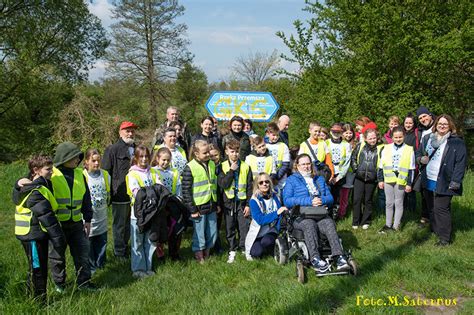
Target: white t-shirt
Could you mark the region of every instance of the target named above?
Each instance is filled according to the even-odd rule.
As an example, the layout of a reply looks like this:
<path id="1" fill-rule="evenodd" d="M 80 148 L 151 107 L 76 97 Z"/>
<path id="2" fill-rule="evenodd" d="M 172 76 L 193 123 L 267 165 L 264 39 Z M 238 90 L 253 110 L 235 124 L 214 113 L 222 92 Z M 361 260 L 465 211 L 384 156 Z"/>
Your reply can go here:
<path id="1" fill-rule="evenodd" d="M 314 152 L 314 156 L 310 152 L 309 155 L 311 157 L 311 161 L 314 162 L 314 157 L 318 155 L 318 152 L 319 142 L 322 142 L 325 149 L 325 155 L 329 153 L 330 153 L 329 149 L 325 142 L 321 140 L 318 141 L 318 143 L 314 144 L 311 143 L 311 139 L 309 138 L 308 137 L 307 141 Z M 306 152 L 302 149 L 302 145 L 300 145 L 300 148 L 298 152 L 298 155 Z"/>
<path id="2" fill-rule="evenodd" d="M 91 221 L 91 227 L 90 236 L 95 236 L 100 235 L 107 232 L 107 210 L 108 212 L 107 200 L 108 196 L 105 184 L 104 177 L 102 172 L 95 172 L 93 173 L 87 173 L 87 183 L 90 191 L 93 213 L 93 217 Z M 108 175 L 108 183 L 111 183 L 110 175 Z"/>
<path id="3" fill-rule="evenodd" d="M 153 185 L 153 181 L 151 172 L 148 170 L 149 171 L 143 170 L 139 170 L 134 172 L 139 175 L 140 179 L 143 181 L 144 187 L 151 186 Z M 137 192 L 141 187 L 137 179 L 133 176 L 131 176 L 130 171 L 127 175 L 129 188 L 133 195 L 134 196 L 135 196 Z M 133 207 L 132 205 L 131 218 L 136 220 Z M 155 181 L 156 183 L 160 183 L 161 185 L 161 182 L 158 176 L 156 176 Z M 139 169 L 136 167 L 132 167 L 132 169 Z"/>
<path id="4" fill-rule="evenodd" d="M 176 148 L 173 150 L 170 149 L 170 150 L 172 154 L 172 161 L 171 163 L 173 168 L 177 169 L 180 175 L 181 175 L 185 168 L 188 162 L 187 161 L 186 156 L 182 156 L 184 155 Z"/>
<path id="5" fill-rule="evenodd" d="M 427 165 L 426 170 L 427 177 L 428 179 L 433 181 L 437 181 L 440 167 L 441 165 L 441 161 L 446 145 L 447 141 L 444 141 L 444 143 L 440 145 L 440 146 L 436 152 Z M 435 149 L 431 146 L 431 139 L 429 139 L 427 145 L 426 150 L 429 156 L 430 156 Z"/>
<path id="6" fill-rule="evenodd" d="M 282 142 L 278 142 L 273 144 L 269 143 L 265 143 L 276 164 L 278 163 L 278 150 L 281 145 Z M 284 147 L 283 157 L 282 162 L 290 162 L 290 155 L 289 150 L 287 145 L 283 143 Z M 286 173 L 279 181 L 277 187 L 275 188 L 279 189 L 283 189 L 284 186 L 287 178 L 287 177 Z M 274 173 L 277 173 L 279 169 L 280 168 L 276 168 Z"/>
<path id="7" fill-rule="evenodd" d="M 164 186 L 171 192 L 172 192 L 173 178 L 173 171 L 169 168 L 165 170 L 161 169 L 157 167 L 153 167 L 160 173 L 160 179 Z M 178 176 L 176 187 L 176 196 L 181 196 L 181 185 L 180 176 Z"/>

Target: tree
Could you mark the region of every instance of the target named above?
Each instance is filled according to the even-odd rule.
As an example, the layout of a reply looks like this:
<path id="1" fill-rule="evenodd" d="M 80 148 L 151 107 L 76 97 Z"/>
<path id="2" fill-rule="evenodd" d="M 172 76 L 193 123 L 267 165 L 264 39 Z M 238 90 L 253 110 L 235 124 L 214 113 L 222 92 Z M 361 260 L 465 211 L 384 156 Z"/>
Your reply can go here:
<path id="1" fill-rule="evenodd" d="M 175 0 L 154 0 L 126 1 L 116 1 L 112 16 L 119 21 L 112 25 L 112 36 L 113 40 L 108 55 L 108 59 L 110 63 L 108 70 L 110 74 L 123 78 L 132 78 L 147 86 L 149 96 L 150 122 L 153 126 L 157 126 L 158 104 L 158 98 L 166 96 L 164 90 L 160 89 L 159 82 L 174 77 L 176 69 L 180 68 L 184 63 L 191 60 L 191 55 L 187 50 L 188 40 L 184 36 L 187 28 L 185 24 L 177 24 L 175 19 L 183 14 L 184 8 Z"/>
<path id="2" fill-rule="evenodd" d="M 190 128 L 196 130 L 198 126 L 200 116 L 204 116 L 206 112 L 204 108 L 204 104 L 209 92 L 208 89 L 208 83 L 206 74 L 200 69 L 194 66 L 190 63 L 186 63 L 182 69 L 177 74 L 177 78 L 174 85 L 174 99 L 178 102 L 178 106 L 182 109 L 181 112 L 185 121 L 187 121 Z"/>
<path id="3" fill-rule="evenodd" d="M 280 59 L 276 50 L 274 50 L 271 54 L 259 52 L 251 52 L 247 55 L 242 55 L 238 57 L 232 68 L 232 69 L 236 76 L 241 77 L 249 83 L 254 86 L 258 86 L 264 81 L 274 74 L 278 70 L 279 66 Z"/>
<path id="4" fill-rule="evenodd" d="M 298 63 L 302 69 L 296 90 L 299 97 L 293 99 L 289 107 L 298 118 L 310 116 L 328 123 L 343 120 L 352 120 L 358 115 L 368 115 L 384 126 L 389 115 L 397 114 L 402 117 L 422 104 L 427 106 L 436 113 L 446 112 L 452 114 L 461 123 L 473 100 L 472 89 L 472 12 L 474 6 L 471 1 L 354 1 L 335 0 L 323 2 L 309 0 L 305 9 L 313 16 L 306 25 L 299 21 L 294 22 L 297 34 L 287 37 L 282 31 L 277 34 L 290 49 L 290 55 L 284 58 Z"/>

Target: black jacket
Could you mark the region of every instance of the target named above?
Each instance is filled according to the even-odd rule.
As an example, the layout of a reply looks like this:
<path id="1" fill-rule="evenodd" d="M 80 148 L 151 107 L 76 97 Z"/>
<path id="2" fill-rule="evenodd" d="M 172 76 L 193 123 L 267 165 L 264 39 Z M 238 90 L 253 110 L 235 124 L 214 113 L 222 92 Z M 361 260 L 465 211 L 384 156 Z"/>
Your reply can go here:
<path id="1" fill-rule="evenodd" d="M 150 240 L 153 242 L 157 242 L 164 243 L 167 239 L 167 234 L 166 214 L 165 209 L 169 198 L 172 194 L 163 185 L 155 184 L 154 185 L 140 188 L 135 196 L 134 211 L 140 233 L 150 230 Z M 152 205 L 147 204 L 153 201 Z"/>
<path id="2" fill-rule="evenodd" d="M 351 166 L 358 179 L 365 182 L 376 182 L 377 180 L 378 154 L 377 150 L 377 146 L 371 147 L 366 144 L 360 151 L 361 142 L 355 148 L 352 154 L 351 159 Z"/>
<path id="3" fill-rule="evenodd" d="M 252 188 L 253 180 L 253 176 L 252 171 L 250 168 L 246 180 L 247 185 L 246 194 L 246 200 L 233 199 L 229 199 L 225 193 L 224 190 L 230 187 L 234 184 L 234 172 L 240 172 L 240 164 L 236 171 L 231 169 L 225 174 L 222 169 L 222 162 L 218 167 L 217 173 L 218 177 L 217 181 L 218 185 L 222 190 L 222 195 L 220 199 L 220 204 L 224 206 L 225 209 L 230 210 L 237 210 L 242 209 L 246 206 L 248 206 L 248 203 L 252 197 L 253 191 L 253 186 Z"/>
<path id="4" fill-rule="evenodd" d="M 129 171 L 131 164 L 131 159 L 129 151 L 129 145 L 127 144 L 120 138 L 116 143 L 106 148 L 102 161 L 102 168 L 110 174 L 111 178 L 111 202 L 130 202 L 130 196 L 127 194 L 125 178 Z"/>
<path id="5" fill-rule="evenodd" d="M 192 175 L 191 170 L 187 164 L 182 174 L 182 192 L 184 203 L 188 209 L 191 214 L 199 212 L 201 214 L 207 214 L 213 212 L 217 210 L 217 203 L 212 201 L 212 198 L 208 203 L 198 206 L 195 205 L 193 197 L 193 179 Z M 199 163 L 204 166 L 207 171 L 207 164 Z"/>
<path id="6" fill-rule="evenodd" d="M 404 143 L 409 145 L 413 147 L 415 152 L 419 147 L 419 146 L 421 139 L 421 134 L 422 132 L 417 128 L 415 128 L 405 134 Z"/>
<path id="7" fill-rule="evenodd" d="M 208 136 L 203 135 L 202 133 L 198 133 L 193 136 L 191 140 L 191 146 L 198 140 L 202 140 L 208 142 L 206 143 L 213 144 L 220 152 L 222 156 L 223 153 L 223 149 L 221 145 L 221 138 L 216 133 L 212 133 Z"/>
<path id="8" fill-rule="evenodd" d="M 438 175 L 436 186 L 436 193 L 441 195 L 462 196 L 462 183 L 466 168 L 466 148 L 464 140 L 460 137 L 456 135 L 452 135 L 448 138 L 442 157 L 441 164 Z M 428 156 L 426 149 L 430 135 L 426 135 L 423 138 L 419 149 L 416 153 L 416 160 L 418 163 L 422 156 Z M 421 172 L 422 180 L 422 187 L 426 187 L 427 177 L 425 169 L 425 166 Z"/>
<path id="9" fill-rule="evenodd" d="M 64 234 L 50 203 L 39 191 L 33 191 L 24 204 L 25 207 L 31 209 L 32 215 L 30 226 L 30 232 L 26 235 L 17 235 L 18 240 L 25 241 L 50 239 L 54 248 L 58 249 L 61 252 L 65 250 L 66 244 L 66 240 Z M 53 192 L 52 183 L 41 176 L 30 184 L 26 185 L 19 189 L 14 188 L 12 201 L 18 206 L 30 192 L 36 188 L 43 186 Z M 40 226 L 40 222 L 47 232 L 44 232 Z"/>
<path id="10" fill-rule="evenodd" d="M 240 160 L 245 161 L 246 156 L 250 154 L 251 150 L 250 140 L 248 135 L 244 132 L 242 131 L 239 133 L 235 133 L 231 131 L 227 135 L 223 137 L 222 142 L 222 149 L 225 150 L 225 144 L 231 140 L 234 139 L 240 142 L 239 157 Z"/>

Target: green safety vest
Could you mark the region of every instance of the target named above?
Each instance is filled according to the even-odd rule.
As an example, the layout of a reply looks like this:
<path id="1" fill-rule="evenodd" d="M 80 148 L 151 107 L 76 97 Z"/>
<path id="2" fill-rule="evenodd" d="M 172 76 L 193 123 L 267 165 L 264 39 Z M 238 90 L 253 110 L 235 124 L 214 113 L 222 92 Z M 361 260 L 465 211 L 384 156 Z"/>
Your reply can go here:
<path id="1" fill-rule="evenodd" d="M 208 174 L 204 167 L 200 163 L 193 159 L 188 165 L 191 171 L 193 178 L 193 185 L 192 189 L 193 195 L 193 199 L 196 206 L 202 205 L 207 203 L 212 199 L 215 203 L 217 200 L 217 177 L 215 171 L 215 164 L 211 159 L 208 163 Z"/>
<path id="2" fill-rule="evenodd" d="M 407 185 L 408 174 L 412 157 L 414 153 L 412 146 L 404 144 L 402 150 L 400 159 L 398 167 L 398 178 L 394 172 L 393 173 L 392 156 L 393 149 L 394 143 L 385 146 L 384 153 L 381 161 L 380 162 L 383 169 L 384 178 L 384 182 L 389 183 L 395 183 L 399 185 Z"/>
<path id="3" fill-rule="evenodd" d="M 145 184 L 138 171 L 132 170 L 127 174 L 126 179 L 127 193 L 131 198 L 131 205 L 133 206 L 135 199 L 129 185 L 129 178 L 130 176 L 136 179 L 140 187 L 146 187 Z M 156 184 L 156 176 L 158 175 L 158 171 L 156 169 L 150 168 L 150 172 L 152 181 L 152 185 Z"/>
<path id="4" fill-rule="evenodd" d="M 318 141 L 317 147 L 317 151 L 316 153 L 318 161 L 322 163 L 323 161 L 324 163 L 326 155 L 324 141 Z M 308 154 L 311 158 L 312 159 L 314 158 L 309 147 L 306 142 L 304 142 L 300 144 L 300 149 L 301 149 L 303 153 Z"/>
<path id="5" fill-rule="evenodd" d="M 101 175 L 103 177 L 107 194 L 107 204 L 109 204 L 110 196 L 110 187 L 109 178 L 109 174 L 106 170 L 100 169 Z M 88 179 L 88 177 L 89 175 L 87 170 L 85 169 L 84 168 L 83 173 L 87 183 Z"/>
<path id="6" fill-rule="evenodd" d="M 33 189 L 23 200 L 20 205 L 16 206 L 15 217 L 15 234 L 20 236 L 27 235 L 30 231 L 31 222 L 32 216 L 32 211 L 24 206 L 25 203 L 34 191 L 39 191 L 44 197 L 44 198 L 50 202 L 53 212 L 55 212 L 58 208 L 58 204 L 55 199 L 53 195 L 49 189 L 43 186 Z M 40 228 L 45 232 L 47 231 L 39 221 Z"/>
<path id="7" fill-rule="evenodd" d="M 174 168 L 171 168 L 172 174 L 173 172 L 172 183 L 172 188 L 171 190 L 172 194 L 176 195 L 176 192 L 178 180 L 180 176 L 178 170 Z M 163 177 L 160 169 L 156 169 L 156 170 L 161 181 L 163 182 Z"/>
<path id="8" fill-rule="evenodd" d="M 255 179 L 259 172 L 258 171 L 257 163 L 258 157 L 254 155 L 251 154 L 246 157 L 245 163 L 250 166 L 251 170 L 252 170 L 253 178 Z M 270 155 L 265 157 L 264 172 L 270 175 L 272 171 L 273 165 L 273 157 Z"/>
<path id="9" fill-rule="evenodd" d="M 64 176 L 60 170 L 53 166 L 53 173 L 51 179 L 53 186 L 54 196 L 58 204 L 57 215 L 58 221 L 67 221 L 72 218 L 73 221 L 78 222 L 82 220 L 82 216 L 81 209 L 84 196 L 86 192 L 86 184 L 84 180 L 83 170 L 80 168 L 74 168 L 74 176 L 73 191 L 71 192 L 68 184 Z"/>
<path id="10" fill-rule="evenodd" d="M 246 163 L 241 161 L 238 182 L 238 188 L 237 195 L 238 199 L 242 200 L 246 200 L 247 196 L 246 194 L 247 186 L 247 177 L 250 170 L 250 167 Z M 234 185 L 230 185 L 232 186 L 224 190 L 224 191 L 226 195 L 229 199 L 233 199 L 235 196 Z M 227 160 L 222 163 L 222 169 L 225 175 L 229 172 L 230 168 L 230 164 L 228 160 Z"/>

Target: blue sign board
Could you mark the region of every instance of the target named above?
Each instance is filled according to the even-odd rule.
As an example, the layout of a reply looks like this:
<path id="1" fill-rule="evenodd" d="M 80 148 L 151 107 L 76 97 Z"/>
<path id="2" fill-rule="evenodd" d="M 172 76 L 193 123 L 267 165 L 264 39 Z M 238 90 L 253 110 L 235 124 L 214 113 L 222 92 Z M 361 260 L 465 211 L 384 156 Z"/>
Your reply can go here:
<path id="1" fill-rule="evenodd" d="M 277 112 L 279 109 L 279 105 L 270 92 L 250 92 L 228 91 L 215 91 L 209 98 L 205 105 L 210 114 L 218 120 L 230 120 L 233 116 L 237 115 L 256 122 L 269 122 Z"/>

